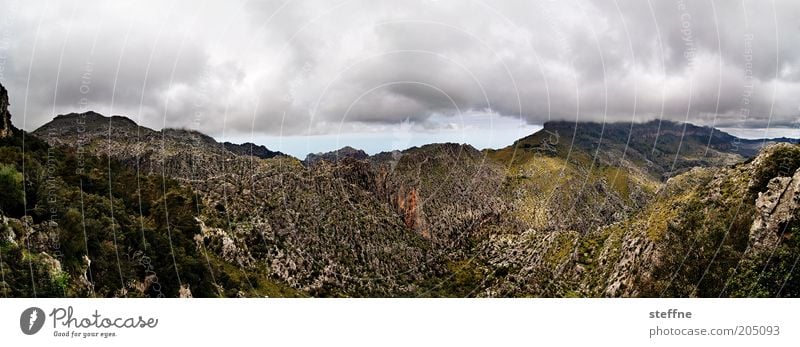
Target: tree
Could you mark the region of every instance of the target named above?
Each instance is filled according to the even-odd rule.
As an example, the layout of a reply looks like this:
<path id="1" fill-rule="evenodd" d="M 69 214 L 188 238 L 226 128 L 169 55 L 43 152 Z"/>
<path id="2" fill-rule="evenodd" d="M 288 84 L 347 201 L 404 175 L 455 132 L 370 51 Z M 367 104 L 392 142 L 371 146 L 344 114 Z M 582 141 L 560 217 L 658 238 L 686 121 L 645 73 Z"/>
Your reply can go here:
<path id="1" fill-rule="evenodd" d="M 0 209 L 6 214 L 13 217 L 17 217 L 23 214 L 23 175 L 12 165 L 4 164 L 0 164 Z"/>

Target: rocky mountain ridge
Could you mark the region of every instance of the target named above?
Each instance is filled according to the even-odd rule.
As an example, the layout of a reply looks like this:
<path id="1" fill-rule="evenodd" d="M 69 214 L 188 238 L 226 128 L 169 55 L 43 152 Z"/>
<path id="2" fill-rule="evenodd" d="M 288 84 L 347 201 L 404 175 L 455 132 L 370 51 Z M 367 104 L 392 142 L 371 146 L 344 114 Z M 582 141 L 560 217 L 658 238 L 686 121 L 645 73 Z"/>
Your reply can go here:
<path id="1" fill-rule="evenodd" d="M 279 151 L 273 151 L 262 145 L 257 145 L 253 143 L 248 142 L 241 144 L 236 144 L 229 142 L 224 142 L 223 144 L 224 148 L 236 154 L 241 155 L 248 155 L 257 157 L 263 159 L 267 159 L 276 157 L 281 156 L 285 156 L 287 155 Z"/>
<path id="2" fill-rule="evenodd" d="M 308 154 L 304 160 L 305 165 L 312 165 L 324 160 L 330 162 L 337 162 L 346 158 L 349 158 L 359 160 L 364 160 L 370 157 L 369 155 L 363 151 L 349 146 L 344 147 L 333 151 L 322 153 L 316 153 Z"/>

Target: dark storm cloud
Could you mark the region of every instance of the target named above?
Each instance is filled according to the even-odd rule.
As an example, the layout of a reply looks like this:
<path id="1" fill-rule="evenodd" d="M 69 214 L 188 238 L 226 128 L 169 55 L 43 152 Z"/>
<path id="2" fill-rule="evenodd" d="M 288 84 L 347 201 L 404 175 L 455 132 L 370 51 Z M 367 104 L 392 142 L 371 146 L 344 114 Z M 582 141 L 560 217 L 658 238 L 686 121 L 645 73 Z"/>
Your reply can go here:
<path id="1" fill-rule="evenodd" d="M 270 134 L 333 133 L 344 130 L 363 131 L 411 121 L 428 129 L 444 123 L 429 120 L 480 112 L 523 118 L 534 124 L 553 119 L 624 121 L 639 121 L 662 117 L 704 124 L 756 127 L 797 124 L 800 86 L 800 48 L 795 41 L 799 34 L 800 3 L 787 1 L 763 2 L 634 1 L 402 1 L 255 1 L 226 3 L 186 1 L 165 2 L 46 2 L 2 0 L 0 6 L 8 9 L 3 26 L 10 33 L 7 46 L 0 44 L 3 83 L 10 87 L 14 116 L 24 115 L 27 129 L 43 124 L 55 114 L 87 109 L 126 115 L 152 127 L 192 127 L 216 135 L 229 132 Z"/>

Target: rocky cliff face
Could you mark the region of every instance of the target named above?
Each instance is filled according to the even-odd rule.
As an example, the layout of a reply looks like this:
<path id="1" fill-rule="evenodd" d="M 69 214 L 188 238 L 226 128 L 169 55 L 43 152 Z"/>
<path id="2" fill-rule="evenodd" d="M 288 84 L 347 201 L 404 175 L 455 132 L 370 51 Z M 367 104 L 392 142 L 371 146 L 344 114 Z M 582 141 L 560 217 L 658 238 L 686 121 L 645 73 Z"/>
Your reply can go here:
<path id="1" fill-rule="evenodd" d="M 4 138 L 11 137 L 13 134 L 14 128 L 11 122 L 11 115 L 8 109 L 9 101 L 7 91 L 4 86 L 0 85 L 0 138 Z"/>
<path id="2" fill-rule="evenodd" d="M 755 169 L 756 173 L 772 176 L 765 188 L 759 188 L 759 182 L 765 179 L 758 176 L 751 178 L 749 188 L 753 191 L 757 191 L 757 197 L 755 201 L 755 216 L 749 234 L 749 243 L 755 252 L 769 250 L 793 237 L 796 231 L 792 228 L 797 225 L 800 214 L 800 170 L 796 170 L 800 164 L 800 152 L 796 146 L 785 144 L 778 144 L 768 148 L 752 161 L 751 165 L 762 170 Z M 772 166 L 771 169 L 764 170 L 763 168 Z"/>
<path id="3" fill-rule="evenodd" d="M 403 217 L 403 221 L 408 228 L 417 232 L 427 239 L 431 236 L 429 231 L 424 227 L 418 191 L 415 187 L 411 187 L 406 191 L 401 189 L 401 190 L 397 192 L 397 199 L 395 203 L 396 208 L 399 210 Z"/>
<path id="4" fill-rule="evenodd" d="M 787 230 L 789 225 L 795 220 L 795 213 L 800 205 L 800 171 L 789 177 L 776 177 L 770 181 L 767 191 L 759 193 L 756 203 L 756 217 L 751 228 L 750 241 L 754 248 L 767 248 L 793 236 L 793 230 Z"/>

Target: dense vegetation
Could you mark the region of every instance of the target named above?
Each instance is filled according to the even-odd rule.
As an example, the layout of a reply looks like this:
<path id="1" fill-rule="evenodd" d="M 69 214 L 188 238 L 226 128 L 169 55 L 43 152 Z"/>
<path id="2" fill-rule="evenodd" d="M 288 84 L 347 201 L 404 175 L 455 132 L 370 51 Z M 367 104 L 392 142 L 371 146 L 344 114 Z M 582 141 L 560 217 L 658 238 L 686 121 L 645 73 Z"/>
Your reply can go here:
<path id="1" fill-rule="evenodd" d="M 240 274 L 212 254 L 204 254 L 192 238 L 201 231 L 195 218 L 200 207 L 192 190 L 172 179 L 153 175 L 137 176 L 135 171 L 113 160 L 99 156 L 81 155 L 72 148 L 53 148 L 32 136 L 26 136 L 24 152 L 21 136 L 3 140 L 0 149 L 0 182 L 3 193 L 1 202 L 3 215 L 27 223 L 33 231 L 28 233 L 20 222 L 7 223 L 0 244 L 4 277 L 0 289 L 5 296 L 23 297 L 42 296 L 179 296 L 180 288 L 189 288 L 194 296 L 236 296 L 237 292 L 221 292 L 219 288 L 235 288 L 248 289 L 248 295 L 292 295 L 291 291 L 273 283 L 261 273 Z M 23 190 L 23 157 L 25 178 Z M 13 235 L 23 242 L 15 242 Z"/>

